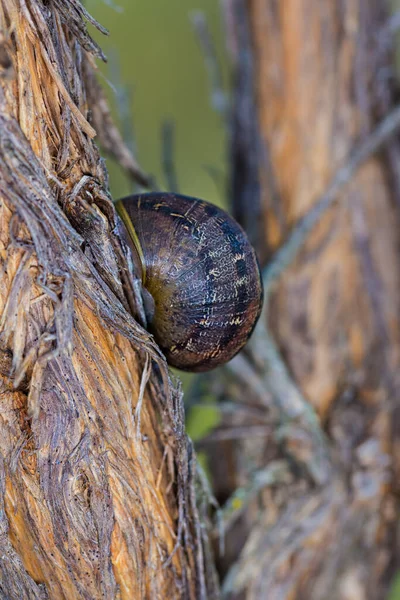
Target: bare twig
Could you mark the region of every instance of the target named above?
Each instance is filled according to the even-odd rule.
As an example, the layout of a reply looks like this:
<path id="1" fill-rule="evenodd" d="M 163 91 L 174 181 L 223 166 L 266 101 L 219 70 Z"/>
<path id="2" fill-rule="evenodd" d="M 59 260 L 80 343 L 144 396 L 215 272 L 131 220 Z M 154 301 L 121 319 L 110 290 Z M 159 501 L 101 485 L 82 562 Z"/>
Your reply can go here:
<path id="1" fill-rule="evenodd" d="M 177 176 L 175 156 L 175 123 L 171 120 L 165 120 L 162 126 L 161 133 L 162 164 L 165 178 L 167 183 L 167 189 L 172 192 L 179 193 L 179 188 Z"/>
<path id="2" fill-rule="evenodd" d="M 211 104 L 215 111 L 219 113 L 226 121 L 229 105 L 227 95 L 224 90 L 222 73 L 212 36 L 210 31 L 204 14 L 200 11 L 193 11 L 190 16 L 193 27 L 198 39 L 203 55 L 210 82 L 211 92 Z"/>
<path id="3" fill-rule="evenodd" d="M 276 253 L 264 270 L 263 276 L 266 295 L 265 305 L 268 301 L 268 296 L 271 286 L 282 274 L 293 261 L 310 232 L 334 202 L 345 185 L 349 183 L 351 179 L 363 163 L 375 154 L 400 129 L 400 105 L 390 112 L 387 116 L 350 154 L 336 174 L 325 192 L 312 208 L 295 226 L 288 239 Z"/>
<path id="4" fill-rule="evenodd" d="M 89 98 L 92 106 L 92 118 L 100 141 L 105 151 L 115 158 L 126 171 L 130 178 L 140 185 L 146 188 L 150 187 L 150 178 L 141 168 L 128 147 L 123 140 L 121 134 L 114 123 L 102 88 L 92 70 L 86 69 L 85 76 Z"/>
<path id="5" fill-rule="evenodd" d="M 146 386 L 148 382 L 151 372 L 151 362 L 147 353 L 145 359 L 145 363 L 143 369 L 141 378 L 139 394 L 135 411 L 136 429 L 136 435 L 139 440 L 141 436 L 141 412 Z"/>
<path id="6" fill-rule="evenodd" d="M 117 105 L 119 121 L 122 131 L 121 133 L 126 145 L 134 156 L 137 154 L 134 132 L 134 125 L 132 109 L 133 103 L 133 87 L 123 82 L 120 67 L 121 60 L 117 52 L 114 51 L 109 53 L 109 60 L 111 79 L 110 85 L 115 95 Z"/>
<path id="7" fill-rule="evenodd" d="M 287 462 L 282 460 L 271 462 L 268 466 L 257 471 L 253 474 L 250 480 L 245 486 L 237 488 L 224 505 L 219 512 L 219 517 L 221 518 L 224 531 L 230 528 L 260 491 L 266 487 L 279 483 L 288 478 L 290 473 Z"/>
<path id="8" fill-rule="evenodd" d="M 282 422 L 296 420 L 310 437 L 308 441 L 313 449 L 309 451 L 309 459 L 306 464 L 313 478 L 320 483 L 325 481 L 329 475 L 329 452 L 325 438 L 314 410 L 303 396 L 290 375 L 271 334 L 267 329 L 269 301 L 269 296 L 273 284 L 293 261 L 309 233 L 335 201 L 343 187 L 349 182 L 360 166 L 382 147 L 400 128 L 400 107 L 396 107 L 359 146 L 355 148 L 336 174 L 322 197 L 294 228 L 287 241 L 277 252 L 264 271 L 265 300 L 262 315 L 251 342 L 250 348 L 255 364 L 259 364 L 263 374 L 258 387 L 263 387 L 271 393 L 276 405 L 280 411 Z M 293 428 L 279 429 L 281 438 L 293 434 Z M 236 362 L 239 358 L 243 363 L 247 360 L 242 356 L 233 360 L 230 366 L 237 377 Z M 240 366 L 239 373 L 243 372 L 243 365 Z"/>
<path id="9" fill-rule="evenodd" d="M 266 325 L 267 321 L 261 319 L 248 346 L 252 356 L 252 362 L 242 354 L 234 358 L 227 366 L 235 377 L 239 377 L 243 379 L 244 373 L 255 373 L 251 380 L 251 389 L 257 393 L 256 397 L 263 398 L 258 394 L 258 390 L 264 389 L 264 397 L 267 401 L 267 406 L 273 405 L 278 410 L 280 426 L 272 433 L 279 438 L 279 442 L 286 442 L 287 452 L 294 455 L 297 462 L 302 462 L 312 479 L 319 485 L 324 484 L 330 476 L 331 466 L 328 444 L 313 407 L 309 404 L 292 378 Z M 290 442 L 293 435 L 293 427 L 282 427 L 288 424 L 296 425 L 300 436 L 300 443 L 296 444 L 292 451 Z M 257 371 L 252 365 L 257 365 Z"/>
<path id="10" fill-rule="evenodd" d="M 246 425 L 244 426 L 232 427 L 224 429 L 220 429 L 213 431 L 208 435 L 196 443 L 196 448 L 203 448 L 212 443 L 229 440 L 247 439 L 257 437 L 266 438 L 270 436 L 272 432 L 271 426 L 263 425 Z"/>
<path id="11" fill-rule="evenodd" d="M 113 0 L 103 0 L 104 4 L 108 6 L 118 13 L 123 13 L 123 8 L 120 6 L 114 3 Z"/>

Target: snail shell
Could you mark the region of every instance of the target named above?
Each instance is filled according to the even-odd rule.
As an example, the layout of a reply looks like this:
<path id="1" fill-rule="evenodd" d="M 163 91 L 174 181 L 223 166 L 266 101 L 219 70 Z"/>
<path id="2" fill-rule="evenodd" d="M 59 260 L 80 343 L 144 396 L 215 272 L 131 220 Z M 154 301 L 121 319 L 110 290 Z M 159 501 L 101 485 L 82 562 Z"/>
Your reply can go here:
<path id="1" fill-rule="evenodd" d="M 203 200 L 170 193 L 150 193 L 130 196 L 118 201 L 116 207 L 134 243 L 142 268 L 142 284 L 150 295 L 150 301 L 144 297 L 148 327 L 171 365 L 183 370 L 194 371 L 207 371 L 230 360 L 246 343 L 259 317 L 262 305 L 263 293 L 261 276 L 255 253 L 242 228 L 223 210 Z"/>

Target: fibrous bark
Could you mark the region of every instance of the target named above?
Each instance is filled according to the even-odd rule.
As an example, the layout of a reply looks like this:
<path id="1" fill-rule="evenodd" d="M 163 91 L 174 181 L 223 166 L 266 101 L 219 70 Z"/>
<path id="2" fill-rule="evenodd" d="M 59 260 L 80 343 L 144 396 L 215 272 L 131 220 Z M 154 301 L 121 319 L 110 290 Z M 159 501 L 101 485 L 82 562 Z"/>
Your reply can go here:
<path id="1" fill-rule="evenodd" d="M 337 172 L 348 167 L 355 149 L 369 139 L 377 123 L 392 109 L 395 88 L 388 6 L 381 2 L 313 0 L 276 2 L 272 0 L 224 1 L 235 71 L 235 89 L 232 145 L 234 209 L 258 248 L 265 270 L 267 300 L 263 319 L 244 355 L 235 358 L 229 368 L 230 398 L 236 398 L 237 411 L 225 409 L 223 421 L 207 444 L 214 450 L 223 433 L 237 439 L 220 443 L 217 461 L 210 460 L 218 498 L 226 502 L 222 512 L 227 529 L 226 553 L 219 561 L 225 598 L 298 598 L 354 600 L 384 598 L 396 560 L 397 488 L 399 461 L 396 433 L 398 427 L 400 304 L 398 146 L 396 138 L 354 170 L 350 183 L 335 198 L 306 237 L 294 263 L 284 270 L 272 266 L 274 255 L 325 194 Z M 282 275 L 276 282 L 270 272 Z"/>
<path id="2" fill-rule="evenodd" d="M 203 597 L 214 594 L 212 573 L 206 578 L 203 539 L 193 488 L 196 475 L 196 461 L 184 430 L 181 394 L 171 380 L 164 360 L 148 333 L 135 321 L 141 302 L 137 280 L 129 269 L 129 251 L 117 235 L 116 218 L 107 185 L 107 173 L 94 141 L 96 129 L 132 175 L 142 183 L 146 180 L 110 121 L 108 110 L 94 76 L 94 57 L 103 58 L 102 52 L 87 33 L 86 21 L 104 31 L 76 0 L 0 0 L 0 360 L 1 371 L 0 462 L 0 592 L 3 599 L 42 598 L 58 599 Z"/>

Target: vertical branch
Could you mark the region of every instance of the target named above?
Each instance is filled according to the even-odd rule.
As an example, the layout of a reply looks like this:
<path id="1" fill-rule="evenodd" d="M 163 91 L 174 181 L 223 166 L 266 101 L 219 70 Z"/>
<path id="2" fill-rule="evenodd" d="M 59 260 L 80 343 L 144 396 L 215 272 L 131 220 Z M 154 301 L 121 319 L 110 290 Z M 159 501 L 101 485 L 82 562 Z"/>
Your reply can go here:
<path id="1" fill-rule="evenodd" d="M 149 334 L 136 321 L 132 313 L 142 300 L 129 265 L 129 250 L 119 234 L 120 230 L 108 189 L 106 169 L 93 140 L 97 133 L 136 180 L 145 185 L 149 182 L 114 128 L 105 99 L 94 75 L 93 57 L 104 58 L 102 51 L 87 33 L 87 21 L 105 33 L 77 0 L 42 2 L 35 0 L 0 0 L 0 331 L 0 384 L 2 389 L 0 499 L 2 518 L 0 577 L 3 594 L 11 598 L 85 599 L 183 596 L 193 598 L 215 593 L 215 582 L 205 580 L 204 550 L 194 493 L 195 473 L 191 471 L 192 452 L 183 427 L 182 396 L 171 382 L 166 362 Z M 170 460 L 162 462 L 167 448 Z"/>

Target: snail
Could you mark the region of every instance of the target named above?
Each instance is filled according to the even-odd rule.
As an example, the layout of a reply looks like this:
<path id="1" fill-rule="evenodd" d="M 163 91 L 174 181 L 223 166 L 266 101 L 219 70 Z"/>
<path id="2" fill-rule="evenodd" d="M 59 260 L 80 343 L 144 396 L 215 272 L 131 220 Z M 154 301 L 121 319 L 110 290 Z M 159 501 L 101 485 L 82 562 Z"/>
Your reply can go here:
<path id="1" fill-rule="evenodd" d="M 170 365 L 182 370 L 197 372 L 209 370 L 228 361 L 244 346 L 252 332 L 261 312 L 263 292 L 260 270 L 254 250 L 241 227 L 225 211 L 203 200 L 176 194 L 156 192 L 130 196 L 117 201 L 116 208 L 129 234 L 135 254 L 134 263 L 140 264 L 144 305 L 149 329 Z"/>

